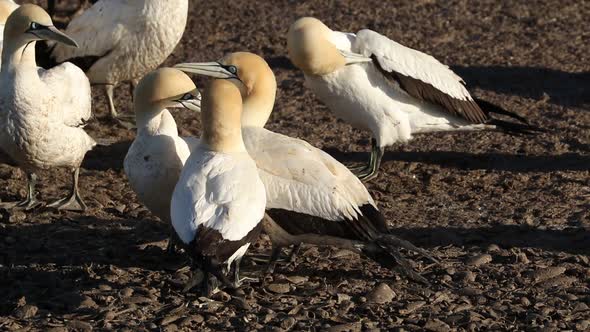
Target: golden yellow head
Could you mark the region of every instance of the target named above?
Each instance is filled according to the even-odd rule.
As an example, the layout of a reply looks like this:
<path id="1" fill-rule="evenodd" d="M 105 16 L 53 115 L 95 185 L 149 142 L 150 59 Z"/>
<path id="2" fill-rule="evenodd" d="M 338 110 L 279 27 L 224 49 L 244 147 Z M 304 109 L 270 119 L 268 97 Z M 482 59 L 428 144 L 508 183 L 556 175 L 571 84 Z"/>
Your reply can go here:
<path id="1" fill-rule="evenodd" d="M 345 59 L 335 46 L 331 41 L 332 30 L 319 20 L 311 17 L 305 17 L 299 19 L 293 23 L 289 29 L 287 39 L 287 45 L 289 57 L 295 66 L 302 70 L 308 75 L 325 75 L 333 72 L 343 67 L 346 63 Z"/>
<path id="2" fill-rule="evenodd" d="M 13 2 L 9 0 L 0 0 L 0 24 L 5 24 L 10 14 L 19 7 L 18 5 Z"/>
<path id="3" fill-rule="evenodd" d="M 234 84 L 227 80 L 221 79 L 216 79 L 211 81 L 203 94 L 202 120 L 203 130 L 202 140 L 213 150 L 221 152 L 228 152 L 243 151 L 244 149 L 241 133 L 241 124 L 242 102 L 241 94 L 238 88 Z"/>
<path id="4" fill-rule="evenodd" d="M 190 63 L 177 64 L 175 67 L 187 72 L 199 74 L 227 80 L 235 85 L 241 93 L 243 104 L 242 125 L 263 127 L 267 121 L 273 109 L 276 95 L 277 86 L 274 74 L 264 59 L 255 54 L 247 52 L 236 52 L 227 55 L 215 62 Z"/>
<path id="5" fill-rule="evenodd" d="M 11 13 L 6 22 L 4 35 L 5 43 L 16 43 L 18 47 L 33 41 L 44 40 L 51 40 L 63 43 L 72 46 L 77 47 L 76 42 L 69 37 L 58 30 L 54 26 L 50 16 L 44 9 L 36 5 L 30 4 L 24 4 Z"/>
<path id="6" fill-rule="evenodd" d="M 147 106 L 161 107 L 162 109 L 170 107 L 177 107 L 190 109 L 196 111 L 200 111 L 200 95 L 194 83 L 186 74 L 179 70 L 172 68 L 160 68 L 146 75 L 139 83 L 135 90 L 134 100 L 136 105 L 136 112 L 142 110 Z"/>

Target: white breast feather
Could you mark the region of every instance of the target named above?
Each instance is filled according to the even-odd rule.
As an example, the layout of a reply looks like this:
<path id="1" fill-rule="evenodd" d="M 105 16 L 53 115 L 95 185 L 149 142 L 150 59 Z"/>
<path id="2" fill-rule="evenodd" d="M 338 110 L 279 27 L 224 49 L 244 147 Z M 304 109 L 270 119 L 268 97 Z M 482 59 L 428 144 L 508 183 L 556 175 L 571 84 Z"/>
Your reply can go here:
<path id="1" fill-rule="evenodd" d="M 390 72 L 394 71 L 430 84 L 439 90 L 457 99 L 464 100 L 473 100 L 464 85 L 463 80 L 445 65 L 441 63 L 432 56 L 404 46 L 372 30 L 365 29 L 357 32 L 356 39 L 352 45 L 352 51 L 367 56 L 375 55 L 379 63 L 383 69 Z"/>
<path id="2" fill-rule="evenodd" d="M 264 187 L 257 173 L 256 166 L 247 153 L 239 154 L 228 154 L 216 153 L 197 147 L 188 160 L 182 172 L 172 198 L 171 211 L 171 217 L 173 226 L 179 236 L 184 243 L 190 243 L 195 237 L 199 225 L 219 231 L 224 240 L 235 241 L 240 240 L 252 230 L 264 216 L 266 197 Z"/>

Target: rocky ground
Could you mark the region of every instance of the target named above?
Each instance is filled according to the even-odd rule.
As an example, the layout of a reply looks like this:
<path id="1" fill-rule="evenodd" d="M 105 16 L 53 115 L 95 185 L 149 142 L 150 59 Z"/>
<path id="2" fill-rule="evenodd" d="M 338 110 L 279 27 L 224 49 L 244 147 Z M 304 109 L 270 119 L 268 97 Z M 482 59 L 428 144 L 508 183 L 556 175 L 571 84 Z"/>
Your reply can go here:
<path id="1" fill-rule="evenodd" d="M 404 44 L 428 52 L 449 65 L 466 80 L 473 94 L 519 113 L 552 132 L 532 137 L 513 137 L 498 132 L 426 135 L 387 151 L 381 175 L 367 185 L 395 232 L 428 250 L 442 262 L 439 266 L 417 258 L 415 267 L 431 282 L 430 286 L 419 285 L 351 253 L 333 248 L 304 247 L 294 264 L 282 266 L 274 277 L 245 288 L 242 295 L 217 294 L 212 300 L 180 291 L 189 274 L 183 257 L 164 252 L 167 228 L 139 204 L 126 182 L 121 163 L 134 134 L 109 122 L 103 97 L 97 90 L 93 106 L 99 120 L 88 127 L 91 136 L 117 143 L 89 152 L 81 173 L 82 192 L 90 209 L 85 213 L 62 213 L 43 209 L 31 212 L 2 211 L 0 222 L 0 330 L 88 331 L 93 330 L 326 330 L 335 331 L 384 330 L 590 330 L 590 179 L 590 35 L 587 19 L 590 15 L 590 2 L 545 0 L 501 2 L 491 0 L 413 1 L 232 1 L 191 1 L 189 25 L 182 42 L 166 64 L 190 60 L 214 60 L 231 51 L 248 50 L 264 56 L 276 72 L 280 90 L 269 129 L 305 139 L 347 163 L 363 161 L 369 144 L 368 136 L 337 120 L 303 85 L 302 75 L 285 59 L 285 35 L 289 24 L 299 16 L 316 16 L 337 30 L 355 31 L 368 26 Z M 0 165 L 1 200 L 8 201 L 24 196 L 25 178 L 17 168 Z M 40 198 L 49 200 L 65 194 L 70 182 L 66 170 L 55 170 L 41 174 Z M 243 268 L 253 272 L 265 267 L 261 257 L 268 254 L 268 238 L 260 239 Z M 200 118 L 187 112 L 173 112 L 184 135 L 199 135 Z M 117 89 L 117 104 L 122 110 L 132 110 L 126 85 Z"/>

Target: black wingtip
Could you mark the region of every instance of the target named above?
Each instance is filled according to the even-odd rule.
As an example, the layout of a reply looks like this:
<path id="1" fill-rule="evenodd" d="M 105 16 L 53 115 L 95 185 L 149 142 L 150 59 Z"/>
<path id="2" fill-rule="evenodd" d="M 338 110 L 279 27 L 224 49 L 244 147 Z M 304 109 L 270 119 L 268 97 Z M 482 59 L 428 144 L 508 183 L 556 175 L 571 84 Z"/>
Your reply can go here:
<path id="1" fill-rule="evenodd" d="M 549 130 L 532 125 L 526 124 L 515 123 L 498 119 L 493 119 L 488 122 L 488 124 L 496 126 L 497 129 L 509 134 L 516 135 L 534 135 L 552 132 Z"/>
<path id="2" fill-rule="evenodd" d="M 474 100 L 486 114 L 495 114 L 504 115 L 517 120 L 525 124 L 530 125 L 529 121 L 525 118 L 516 113 L 507 110 L 499 106 L 487 101 L 478 98 L 474 98 Z"/>

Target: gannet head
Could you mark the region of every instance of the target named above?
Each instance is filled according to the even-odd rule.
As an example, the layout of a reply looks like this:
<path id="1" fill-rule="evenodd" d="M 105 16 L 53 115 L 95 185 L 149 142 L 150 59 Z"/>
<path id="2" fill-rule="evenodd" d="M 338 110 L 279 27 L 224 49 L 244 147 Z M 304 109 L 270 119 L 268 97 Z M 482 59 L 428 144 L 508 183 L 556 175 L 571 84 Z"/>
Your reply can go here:
<path id="1" fill-rule="evenodd" d="M 244 145 L 242 140 L 241 127 L 242 100 L 240 91 L 234 84 L 227 80 L 217 79 L 210 82 L 203 94 L 203 105 L 201 113 L 202 124 L 203 128 L 202 141 L 214 151 L 225 152 L 230 152 L 245 151 Z"/>
<path id="2" fill-rule="evenodd" d="M 235 52 L 227 55 L 215 62 L 193 63 L 185 63 L 176 65 L 175 67 L 186 72 L 194 73 L 228 80 L 234 84 L 240 91 L 243 102 L 242 125 L 249 126 L 264 127 L 273 109 L 276 95 L 277 84 L 274 74 L 264 59 L 255 54 L 247 52 Z"/>
<path id="3" fill-rule="evenodd" d="M 146 106 L 152 106 L 162 108 L 185 108 L 190 110 L 199 112 L 201 107 L 201 96 L 194 83 L 188 76 L 181 71 L 173 68 L 160 68 L 148 74 L 140 81 L 135 90 L 134 100 L 136 112 L 144 110 Z"/>
<path id="4" fill-rule="evenodd" d="M 0 0 L 0 24 L 5 24 L 9 15 L 16 9 L 20 7 L 12 1 L 10 0 Z"/>
<path id="5" fill-rule="evenodd" d="M 346 63 L 345 59 L 336 47 L 330 40 L 330 36 L 334 32 L 319 20 L 311 17 L 305 17 L 297 20 L 290 27 L 288 32 L 287 41 L 288 55 L 293 64 L 300 69 L 307 75 L 315 75 L 322 76 L 333 72 L 343 67 Z"/>
<path id="6" fill-rule="evenodd" d="M 54 25 L 48 13 L 42 8 L 36 5 L 30 4 L 24 4 L 12 12 L 8 18 L 5 26 L 4 39 L 9 43 L 15 43 L 18 45 L 25 45 L 31 42 L 42 40 L 50 40 L 66 44 L 71 46 L 78 47 L 77 43 L 67 35 L 59 31 Z"/>

